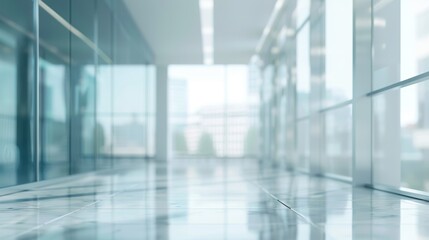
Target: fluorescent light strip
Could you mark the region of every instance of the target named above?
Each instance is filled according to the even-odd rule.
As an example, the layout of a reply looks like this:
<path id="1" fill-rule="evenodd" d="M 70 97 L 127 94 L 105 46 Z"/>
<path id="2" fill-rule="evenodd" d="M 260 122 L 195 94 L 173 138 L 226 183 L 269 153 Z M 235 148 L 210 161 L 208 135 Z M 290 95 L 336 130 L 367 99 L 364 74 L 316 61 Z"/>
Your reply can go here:
<path id="1" fill-rule="evenodd" d="M 214 4 L 213 0 L 200 0 L 200 9 L 204 9 L 213 10 L 214 6 Z"/>
<path id="2" fill-rule="evenodd" d="M 274 7 L 273 11 L 267 24 L 263 31 L 262 37 L 261 38 L 256 48 L 256 53 L 259 54 L 262 52 L 266 43 L 269 38 L 275 24 L 279 17 L 280 13 L 285 5 L 285 0 L 277 0 Z"/>
<path id="3" fill-rule="evenodd" d="M 213 17 L 214 7 L 214 0 L 199 0 L 201 20 L 201 28 L 203 51 L 204 64 L 210 65 L 214 63 L 214 43 L 213 45 L 214 37 Z"/>
<path id="4" fill-rule="evenodd" d="M 98 55 L 106 62 L 110 64 L 112 63 L 112 61 L 109 56 L 106 55 L 103 51 L 99 49 L 95 43 L 91 41 L 88 37 L 81 32 L 70 24 L 70 23 L 59 15 L 56 11 L 51 8 L 45 3 L 43 1 L 39 0 L 39 6 L 55 19 L 73 34 L 80 39 L 92 49 L 97 52 Z"/>

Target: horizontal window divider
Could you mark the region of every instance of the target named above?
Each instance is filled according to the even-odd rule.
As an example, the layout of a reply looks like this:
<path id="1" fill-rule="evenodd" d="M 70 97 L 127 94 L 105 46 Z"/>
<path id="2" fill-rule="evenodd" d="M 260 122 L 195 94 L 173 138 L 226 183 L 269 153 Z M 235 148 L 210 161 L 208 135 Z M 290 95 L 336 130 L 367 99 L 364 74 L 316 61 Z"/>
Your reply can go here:
<path id="1" fill-rule="evenodd" d="M 296 118 L 296 122 L 299 122 L 310 119 L 311 115 L 307 115 L 307 116 Z"/>
<path id="2" fill-rule="evenodd" d="M 297 122 L 309 119 L 313 116 L 327 112 L 333 110 L 337 109 L 351 105 L 352 105 L 353 101 L 354 100 L 349 100 L 335 105 L 318 110 L 315 112 L 311 114 L 301 117 L 299 117 L 295 119 L 296 121 Z"/>
<path id="3" fill-rule="evenodd" d="M 114 158 L 114 160 L 132 160 L 145 159 L 149 159 L 147 160 L 154 158 L 154 156 L 145 154 L 132 155 L 126 154 L 119 154 L 114 152 L 110 154 L 106 154 L 103 156 L 110 157 Z M 114 167 L 113 169 L 115 169 Z"/>
<path id="4" fill-rule="evenodd" d="M 314 13 L 312 17 L 312 18 L 309 19 L 313 21 L 314 22 L 315 22 L 319 21 L 325 17 L 325 12 L 317 12 L 319 13 Z"/>
<path id="5" fill-rule="evenodd" d="M 303 167 L 297 167 L 293 169 L 292 172 L 298 173 L 300 174 L 313 175 L 315 175 L 311 173 L 310 170 L 307 169 Z"/>
<path id="6" fill-rule="evenodd" d="M 336 104 L 325 108 L 320 109 L 318 112 L 321 113 L 327 112 L 333 110 L 341 108 L 352 104 L 353 102 L 352 98 L 351 100 L 350 100 Z"/>
<path id="7" fill-rule="evenodd" d="M 412 85 L 417 83 L 422 82 L 429 79 L 429 72 L 426 72 L 421 74 L 407 79 L 381 88 L 370 92 L 365 95 L 369 97 L 397 88 L 401 88 Z"/>
<path id="8" fill-rule="evenodd" d="M 37 37 L 31 32 L 29 32 L 19 25 L 15 23 L 9 19 L 5 18 L 2 16 L 0 16 L 0 22 L 2 22 L 14 30 L 26 36 L 30 39 L 38 43 L 37 45 L 44 48 L 45 49 L 66 63 L 70 63 L 70 61 L 68 57 L 63 55 L 59 52 L 53 47 L 52 47 L 37 36 Z M 37 29 L 38 27 L 38 17 L 37 19 Z"/>
<path id="9" fill-rule="evenodd" d="M 296 30 L 295 32 L 295 36 L 304 28 L 306 24 L 310 22 L 310 16 L 308 16 L 301 24 Z"/>
<path id="10" fill-rule="evenodd" d="M 365 187 L 382 191 L 395 194 L 402 196 L 416 199 L 425 201 L 429 201 L 429 193 L 417 190 L 415 190 L 407 188 L 397 188 L 383 185 L 379 184 L 374 184 L 366 186 Z"/>
<path id="11" fill-rule="evenodd" d="M 80 31 L 76 28 L 53 9 L 41 0 L 38 1 L 40 7 L 47 13 L 51 16 L 70 32 L 77 37 L 98 54 L 98 56 L 102 58 L 105 62 L 109 64 L 113 63 L 112 59 L 100 49 L 98 47 L 93 41 Z"/>
<path id="12" fill-rule="evenodd" d="M 151 115 L 155 115 L 154 113 L 150 114 L 145 112 L 140 112 L 124 113 L 106 112 L 96 112 L 97 115 L 100 116 L 108 116 L 110 117 L 111 115 L 116 116 L 142 116 Z M 90 115 L 94 114 L 94 112 L 87 114 L 86 113 L 83 115 Z"/>

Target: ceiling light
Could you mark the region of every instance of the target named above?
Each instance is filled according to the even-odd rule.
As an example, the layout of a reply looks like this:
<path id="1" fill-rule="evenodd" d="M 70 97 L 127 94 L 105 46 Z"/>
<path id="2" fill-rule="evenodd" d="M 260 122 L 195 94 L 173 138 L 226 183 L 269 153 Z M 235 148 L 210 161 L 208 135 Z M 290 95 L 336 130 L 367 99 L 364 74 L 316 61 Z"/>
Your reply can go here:
<path id="1" fill-rule="evenodd" d="M 270 30 L 270 28 L 266 27 L 265 29 L 264 27 L 263 34 L 265 36 L 267 36 L 269 34 Z"/>
<path id="2" fill-rule="evenodd" d="M 200 11 L 201 19 L 201 28 L 203 52 L 204 64 L 213 64 L 214 60 L 213 59 L 214 46 L 213 42 L 214 34 L 213 19 L 213 15 L 214 1 L 212 0 L 199 0 Z"/>
<path id="3" fill-rule="evenodd" d="M 274 10 L 274 11 L 278 11 L 283 7 L 284 1 L 285 0 L 278 0 L 275 5 Z"/>
<path id="4" fill-rule="evenodd" d="M 214 4 L 213 0 L 200 0 L 200 9 L 204 10 L 209 9 L 213 9 L 214 5 Z"/>
<path id="5" fill-rule="evenodd" d="M 277 0 L 274 7 L 273 11 L 265 28 L 264 28 L 262 36 L 258 43 L 257 47 L 256 48 L 256 53 L 261 53 L 266 46 L 270 37 L 275 35 L 272 31 L 274 30 L 273 29 L 280 20 L 280 16 L 283 9 L 285 5 L 285 0 Z"/>

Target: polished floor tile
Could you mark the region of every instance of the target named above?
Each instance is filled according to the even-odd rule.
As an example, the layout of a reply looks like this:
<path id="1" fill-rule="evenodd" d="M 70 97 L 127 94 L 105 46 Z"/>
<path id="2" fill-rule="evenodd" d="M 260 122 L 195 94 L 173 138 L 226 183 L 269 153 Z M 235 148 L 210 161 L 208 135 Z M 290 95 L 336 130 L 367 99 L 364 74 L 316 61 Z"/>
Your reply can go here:
<path id="1" fill-rule="evenodd" d="M 224 160 L 219 162 L 190 160 L 184 161 L 175 160 L 168 165 L 164 164 L 147 163 L 138 168 L 127 170 L 115 171 L 30 189 L 21 189 L 15 193 L 0 197 L 0 238 L 5 239 L 196 239 L 396 239 L 429 239 L 429 203 L 383 192 L 364 188 L 355 188 L 347 183 L 274 169 L 263 168 L 254 160 Z"/>

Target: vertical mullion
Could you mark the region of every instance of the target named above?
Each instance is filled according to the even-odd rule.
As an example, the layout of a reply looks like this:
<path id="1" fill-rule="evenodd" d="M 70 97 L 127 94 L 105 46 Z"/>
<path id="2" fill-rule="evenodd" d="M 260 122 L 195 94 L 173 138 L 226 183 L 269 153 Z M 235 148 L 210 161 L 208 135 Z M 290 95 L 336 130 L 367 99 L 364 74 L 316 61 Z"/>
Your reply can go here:
<path id="1" fill-rule="evenodd" d="M 39 0 L 33 0 L 33 26 L 35 35 L 34 58 L 34 72 L 36 84 L 35 85 L 35 110 L 34 108 L 35 117 L 34 115 L 35 121 L 34 123 L 35 127 L 35 135 L 33 138 L 34 142 L 35 156 L 34 158 L 36 167 L 35 171 L 36 181 L 40 181 L 40 172 L 41 150 L 41 140 L 40 129 L 41 125 L 40 112 L 40 100 L 41 96 L 40 91 L 41 83 L 40 85 L 39 58 L 39 40 L 40 42 L 39 35 Z"/>
<path id="2" fill-rule="evenodd" d="M 99 89 L 98 88 L 99 66 L 98 55 L 98 51 L 94 50 L 94 91 L 94 128 L 93 135 L 94 133 L 93 154 L 93 169 L 91 170 L 97 170 L 97 163 L 99 156 L 98 141 L 99 141 L 98 137 L 98 133 L 99 129 L 97 126 L 98 122 L 98 93 Z M 94 41 L 97 50 L 101 51 L 101 50 L 99 46 L 99 38 L 98 23 L 99 25 L 98 19 L 99 9 L 98 0 L 94 1 L 95 6 L 94 7 L 94 17 L 93 21 L 94 21 L 93 25 L 94 29 Z"/>

